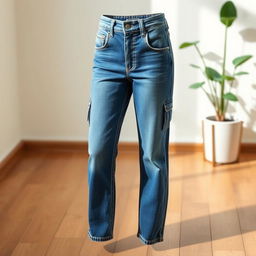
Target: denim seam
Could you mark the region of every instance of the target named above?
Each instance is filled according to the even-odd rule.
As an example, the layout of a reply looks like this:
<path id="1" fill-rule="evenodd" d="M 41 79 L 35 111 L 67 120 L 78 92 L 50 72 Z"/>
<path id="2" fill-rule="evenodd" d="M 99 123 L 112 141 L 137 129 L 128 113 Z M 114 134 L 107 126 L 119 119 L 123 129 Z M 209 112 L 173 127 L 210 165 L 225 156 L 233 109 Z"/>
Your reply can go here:
<path id="1" fill-rule="evenodd" d="M 126 78 L 128 78 L 128 74 L 127 70 L 128 72 L 127 63 L 126 48 L 126 33 L 124 27 L 123 28 L 123 39 L 124 37 L 123 42 L 124 57 L 125 69 Z"/>
<path id="2" fill-rule="evenodd" d="M 88 232 L 87 232 L 89 236 L 91 239 L 91 240 L 96 241 L 104 241 L 109 240 L 113 238 L 113 235 L 102 237 L 92 236 L 89 230 Z"/>
<path id="3" fill-rule="evenodd" d="M 144 244 L 152 244 L 156 242 L 160 242 L 163 241 L 163 236 L 160 236 L 154 239 L 149 240 L 144 238 L 138 231 L 137 236 L 138 237 L 139 237 Z"/>
<path id="4" fill-rule="evenodd" d="M 164 231 L 165 221 L 167 209 L 167 194 L 166 196 L 167 192 L 167 188 L 164 196 L 164 202 L 165 206 L 163 211 L 164 213 L 164 215 L 162 217 L 161 229 L 160 230 L 161 235 L 163 235 Z"/>
<path id="5" fill-rule="evenodd" d="M 135 43 L 135 37 L 132 37 L 132 48 L 131 46 L 133 53 L 132 67 L 127 71 L 131 71 L 135 69 L 136 67 L 136 58 Z"/>
<path id="6" fill-rule="evenodd" d="M 127 97 L 125 97 L 125 99 L 122 104 L 120 114 L 120 116 L 118 120 L 116 134 L 115 133 L 114 147 L 115 151 L 113 151 L 112 155 L 111 172 L 111 201 L 112 199 L 111 206 L 111 221 L 110 219 L 111 232 L 113 232 L 114 216 L 114 196 L 113 198 L 114 190 L 113 182 L 114 178 L 114 172 L 113 174 L 114 164 L 115 158 L 114 157 L 116 154 L 118 145 L 115 144 L 117 144 L 118 135 L 121 125 L 123 111 L 126 101 Z M 116 148 L 115 146 L 116 145 Z"/>
<path id="7" fill-rule="evenodd" d="M 163 214 L 162 219 L 161 232 L 163 236 L 165 224 L 166 214 L 167 216 L 168 197 L 168 188 L 166 188 L 165 199 L 164 198 L 165 203 L 164 216 Z M 166 182 L 168 183 L 170 181 Z M 166 179 L 168 180 L 170 179 Z M 167 186 L 169 186 L 168 184 Z M 168 159 L 167 160 L 168 162 Z"/>
<path id="8" fill-rule="evenodd" d="M 154 47 L 150 45 L 150 43 L 148 39 L 150 39 L 148 37 L 148 33 L 150 32 L 146 32 L 146 34 L 144 38 L 145 40 L 145 42 L 149 49 L 157 51 L 162 51 L 166 50 L 170 48 L 169 45 L 165 47 L 161 47 L 157 48 L 159 47 Z"/>
<path id="9" fill-rule="evenodd" d="M 162 219 L 160 231 L 161 235 L 163 235 L 164 224 L 165 222 L 163 217 Z M 167 188 L 164 196 L 164 201 L 163 199 L 164 203 L 164 208 L 166 212 L 167 209 L 167 204 L 166 200 Z M 159 210 L 158 208 L 156 216 L 158 217 L 161 215 L 158 213 L 162 212 L 162 208 L 161 210 L 159 206 Z M 156 226 L 156 221 L 154 224 L 153 230 L 154 230 Z M 166 213 L 163 215 L 166 216 Z M 168 160 L 167 158 L 166 162 Z M 169 180 L 166 181 L 169 182 Z M 165 112 L 165 109 L 164 110 Z"/>
<path id="10" fill-rule="evenodd" d="M 140 168 L 143 168 L 142 159 L 141 161 L 142 157 L 142 152 L 140 147 L 140 155 L 141 153 L 140 162 Z M 137 234 L 140 234 L 141 229 L 140 228 L 140 220 L 138 224 L 138 229 Z M 161 223 L 161 231 L 160 229 L 161 235 L 163 235 L 163 229 L 164 225 L 162 224 L 165 222 Z M 140 213 L 140 200 L 139 202 L 139 208 L 138 219 L 139 221 Z M 139 132 L 138 130 L 139 138 L 139 144 L 141 148 L 141 141 Z M 167 209 L 166 205 L 165 208 L 166 209 Z M 154 226 L 155 228 L 156 223 Z M 145 240 L 147 239 L 142 238 Z M 156 215 L 159 216 L 159 214 Z M 159 209 L 158 211 L 160 211 Z"/>
<path id="11" fill-rule="evenodd" d="M 142 144 L 141 146 L 142 142 L 141 139 L 140 130 L 138 125 L 137 114 L 136 116 L 136 124 L 138 132 L 139 148 L 139 159 L 140 169 L 141 171 L 143 167 L 142 158 Z M 138 224 L 137 235 L 140 231 L 140 209 L 141 203 L 140 205 L 140 201 L 139 199 L 138 210 Z M 139 195 L 141 192 L 141 183 L 139 189 Z"/>
<path id="12" fill-rule="evenodd" d="M 146 30 L 145 32 L 148 30 L 146 29 L 150 29 L 148 28 L 153 29 L 158 28 L 162 26 L 167 26 L 164 24 L 160 24 L 156 25 L 150 25 L 147 27 L 146 25 L 145 30 Z M 100 28 L 108 30 L 106 31 L 110 30 L 110 26 L 100 25 L 99 29 Z M 140 31 L 139 27 L 138 29 L 131 30 L 129 31 L 125 31 L 128 33 L 136 32 Z M 114 28 L 114 31 L 121 32 L 125 32 L 123 31 L 125 30 L 121 29 Z"/>
<path id="13" fill-rule="evenodd" d="M 105 40 L 103 44 L 104 45 L 102 45 L 98 47 L 95 45 L 95 49 L 98 50 L 103 50 L 107 48 L 109 42 L 110 36 L 110 32 L 107 32 L 107 36 L 106 34 L 104 41 Z"/>
<path id="14" fill-rule="evenodd" d="M 167 181 L 166 180 L 167 184 L 165 195 L 165 204 L 164 215 L 162 219 L 162 225 L 161 229 L 162 235 L 163 235 L 165 223 L 165 221 L 167 213 L 168 204 L 169 182 L 169 168 L 168 155 L 169 157 L 168 150 L 168 146 L 169 142 L 166 142 L 165 146 L 166 148 L 165 147 L 166 157 L 166 167 L 167 173 L 166 177 Z M 168 131 L 168 128 L 166 132 L 165 135 Z"/>

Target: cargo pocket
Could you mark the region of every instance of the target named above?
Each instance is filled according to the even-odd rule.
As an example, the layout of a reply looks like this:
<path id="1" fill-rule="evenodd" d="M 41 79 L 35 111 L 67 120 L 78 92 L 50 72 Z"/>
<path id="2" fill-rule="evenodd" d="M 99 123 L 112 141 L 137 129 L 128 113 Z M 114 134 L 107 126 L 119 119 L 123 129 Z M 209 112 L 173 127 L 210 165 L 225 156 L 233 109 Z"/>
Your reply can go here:
<path id="1" fill-rule="evenodd" d="M 90 119 L 91 105 L 91 98 L 89 101 L 87 112 L 87 121 L 90 125 Z"/>
<path id="2" fill-rule="evenodd" d="M 172 109 L 173 105 L 172 101 L 171 101 L 164 103 L 163 116 L 163 122 L 162 129 L 165 130 L 169 128 L 169 125 L 172 118 Z"/>

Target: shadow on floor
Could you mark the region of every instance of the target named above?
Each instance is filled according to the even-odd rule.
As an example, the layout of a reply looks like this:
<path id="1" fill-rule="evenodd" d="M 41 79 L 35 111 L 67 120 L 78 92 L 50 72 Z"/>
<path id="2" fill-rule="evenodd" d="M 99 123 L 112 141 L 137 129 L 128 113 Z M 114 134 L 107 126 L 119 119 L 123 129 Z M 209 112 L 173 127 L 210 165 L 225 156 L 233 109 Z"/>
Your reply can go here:
<path id="1" fill-rule="evenodd" d="M 152 248 L 157 251 L 163 251 L 176 248 L 207 242 L 238 235 L 256 230 L 256 205 L 245 207 L 237 208 L 219 213 L 217 213 L 188 220 L 168 225 L 166 225 L 164 235 L 164 241 L 151 245 Z M 103 247 L 108 251 L 112 253 L 125 251 L 143 246 L 146 246 L 134 235 L 108 244 Z M 178 236 L 175 232 L 179 232 Z M 181 240 L 178 238 L 181 237 Z M 180 235 L 180 231 L 182 235 Z"/>

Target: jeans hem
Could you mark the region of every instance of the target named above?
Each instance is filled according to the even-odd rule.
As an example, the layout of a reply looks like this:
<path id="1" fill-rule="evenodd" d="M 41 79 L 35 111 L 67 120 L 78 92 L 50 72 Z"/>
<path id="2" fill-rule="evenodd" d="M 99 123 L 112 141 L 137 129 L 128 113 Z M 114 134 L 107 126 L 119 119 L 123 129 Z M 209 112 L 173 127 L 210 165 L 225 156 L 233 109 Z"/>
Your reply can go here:
<path id="1" fill-rule="evenodd" d="M 102 237 L 92 236 L 90 232 L 90 231 L 87 232 L 89 237 L 92 241 L 106 241 L 112 239 L 113 239 L 113 235 Z"/>
<path id="2" fill-rule="evenodd" d="M 140 238 L 141 241 L 145 244 L 152 244 L 163 241 L 163 236 L 158 237 L 154 239 L 149 239 L 151 240 L 146 239 L 139 233 L 137 233 L 137 237 Z"/>

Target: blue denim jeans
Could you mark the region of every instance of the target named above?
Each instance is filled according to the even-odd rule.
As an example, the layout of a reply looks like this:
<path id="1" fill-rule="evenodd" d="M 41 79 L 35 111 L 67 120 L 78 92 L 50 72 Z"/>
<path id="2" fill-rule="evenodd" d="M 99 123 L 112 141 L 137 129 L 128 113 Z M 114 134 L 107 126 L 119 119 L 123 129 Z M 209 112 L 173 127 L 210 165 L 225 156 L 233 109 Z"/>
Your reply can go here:
<path id="1" fill-rule="evenodd" d="M 133 97 L 139 144 L 140 170 L 140 181 L 137 237 L 145 244 L 151 244 L 163 241 L 164 228 L 166 216 L 168 199 L 169 170 L 168 157 L 169 133 L 170 122 L 172 118 L 174 66 L 173 55 L 168 25 L 164 13 L 154 13 L 150 14 L 118 16 L 114 15 L 101 15 L 99 20 L 98 29 L 96 34 L 90 93 L 87 115 L 89 129 L 88 134 L 88 219 L 89 225 L 88 236 L 94 241 L 105 241 L 113 238 L 116 194 L 115 179 L 116 158 L 118 153 L 118 143 L 122 124 L 132 93 Z"/>

